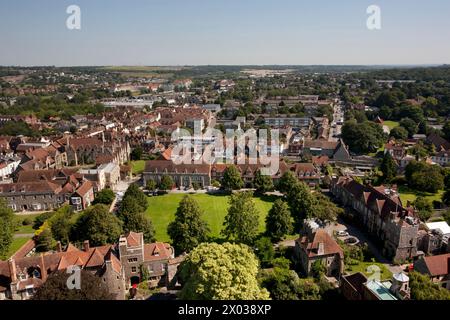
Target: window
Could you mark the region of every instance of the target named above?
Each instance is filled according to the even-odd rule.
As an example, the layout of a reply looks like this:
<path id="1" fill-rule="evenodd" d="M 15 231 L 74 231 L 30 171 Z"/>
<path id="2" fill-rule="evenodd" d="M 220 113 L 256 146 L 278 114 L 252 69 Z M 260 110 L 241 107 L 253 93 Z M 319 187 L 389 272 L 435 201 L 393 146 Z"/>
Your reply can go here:
<path id="1" fill-rule="evenodd" d="M 133 273 L 136 273 L 137 272 L 137 268 L 133 266 L 131 269 L 132 274 Z"/>
<path id="2" fill-rule="evenodd" d="M 128 262 L 131 263 L 136 262 L 139 260 L 136 258 L 137 257 L 128 259 Z"/>

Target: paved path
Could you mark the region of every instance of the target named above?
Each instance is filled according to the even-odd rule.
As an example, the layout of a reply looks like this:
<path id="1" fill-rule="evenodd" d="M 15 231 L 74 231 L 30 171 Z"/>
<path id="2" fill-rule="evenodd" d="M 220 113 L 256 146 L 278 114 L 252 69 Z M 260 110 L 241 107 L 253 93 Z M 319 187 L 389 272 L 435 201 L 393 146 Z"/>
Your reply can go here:
<path id="1" fill-rule="evenodd" d="M 17 233 L 13 235 L 13 238 L 32 238 L 34 235 L 34 233 Z"/>

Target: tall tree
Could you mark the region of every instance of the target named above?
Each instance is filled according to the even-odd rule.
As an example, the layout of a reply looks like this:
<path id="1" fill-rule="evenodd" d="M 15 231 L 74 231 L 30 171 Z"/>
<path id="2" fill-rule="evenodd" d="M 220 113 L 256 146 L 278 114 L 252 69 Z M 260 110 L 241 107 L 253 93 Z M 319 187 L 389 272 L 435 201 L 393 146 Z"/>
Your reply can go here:
<path id="1" fill-rule="evenodd" d="M 7 208 L 6 202 L 2 199 L 0 199 L 0 258 L 5 257 L 9 250 L 11 244 L 13 240 L 14 226 L 14 215 L 12 210 L 8 206 Z"/>
<path id="2" fill-rule="evenodd" d="M 383 174 L 382 179 L 381 177 L 382 182 L 388 183 L 396 176 L 396 172 L 397 166 L 394 160 L 389 152 L 386 152 L 380 165 L 380 169 Z"/>
<path id="3" fill-rule="evenodd" d="M 146 209 L 148 205 L 147 198 L 143 192 L 139 187 L 138 185 L 133 183 L 128 188 L 124 195 L 123 200 L 127 197 L 132 197 L 143 209 L 144 210 Z"/>
<path id="4" fill-rule="evenodd" d="M 71 238 L 76 241 L 90 240 L 92 245 L 97 246 L 115 243 L 122 232 L 122 222 L 113 214 L 109 210 L 107 206 L 103 205 L 95 205 L 90 207 L 81 214 L 73 227 L 71 234 Z"/>
<path id="5" fill-rule="evenodd" d="M 175 214 L 175 220 L 168 225 L 168 233 L 177 252 L 188 252 L 190 251 L 201 243 L 207 241 L 207 236 L 210 230 L 206 222 L 201 217 L 203 214 L 196 200 L 187 194 L 180 203 Z"/>
<path id="6" fill-rule="evenodd" d="M 291 233 L 293 228 L 292 223 L 292 218 L 287 203 L 281 199 L 277 199 L 274 203 L 267 216 L 266 217 L 266 229 L 267 233 L 271 238 L 272 240 L 277 241 L 281 240 L 284 236 Z"/>
<path id="7" fill-rule="evenodd" d="M 231 191 L 232 190 L 238 190 L 244 187 L 244 183 L 241 177 L 241 174 L 235 165 L 230 165 L 232 166 L 229 166 L 225 169 L 222 182 L 222 186 L 227 190 Z"/>
<path id="8" fill-rule="evenodd" d="M 260 170 L 258 170 L 255 175 L 253 185 L 256 190 L 257 193 L 262 194 L 266 192 L 274 191 L 274 187 L 272 179 L 270 175 L 263 175 Z"/>
<path id="9" fill-rule="evenodd" d="M 164 191 L 166 191 L 171 190 L 174 184 L 174 183 L 173 179 L 169 176 L 167 175 L 163 175 L 159 184 L 158 188 Z"/>
<path id="10" fill-rule="evenodd" d="M 277 185 L 277 189 L 279 192 L 287 194 L 291 187 L 298 182 L 298 178 L 296 177 L 292 171 L 286 171 L 282 176 L 279 181 Z"/>
<path id="11" fill-rule="evenodd" d="M 232 238 L 238 242 L 241 242 L 247 244 L 251 244 L 258 235 L 259 219 L 259 213 L 256 208 L 253 200 L 253 196 L 252 192 L 238 192 L 230 196 L 230 205 L 224 223 L 224 228 L 221 233 L 228 238 Z"/>
<path id="12" fill-rule="evenodd" d="M 97 193 L 93 202 L 93 204 L 100 204 L 111 205 L 115 198 L 115 196 L 114 192 L 110 189 L 103 189 Z"/>
<path id="13" fill-rule="evenodd" d="M 304 219 L 313 217 L 314 213 L 315 199 L 308 187 L 305 183 L 298 181 L 293 185 L 291 186 L 287 194 L 287 198 L 291 213 L 295 223 L 295 227 L 298 229 L 301 225 Z"/>
<path id="14" fill-rule="evenodd" d="M 72 227 L 71 216 L 71 210 L 70 206 L 66 205 L 58 209 L 52 217 L 48 219 L 52 236 L 55 240 L 59 241 L 63 244 L 68 244 L 70 235 L 70 231 Z"/>
<path id="15" fill-rule="evenodd" d="M 181 299 L 193 300 L 266 300 L 270 297 L 266 290 L 259 287 L 257 279 L 258 269 L 258 261 L 249 247 L 241 244 L 234 244 L 226 243 L 222 244 L 212 243 L 202 243 L 191 252 L 180 266 L 180 280 L 184 284 L 180 294 Z"/>

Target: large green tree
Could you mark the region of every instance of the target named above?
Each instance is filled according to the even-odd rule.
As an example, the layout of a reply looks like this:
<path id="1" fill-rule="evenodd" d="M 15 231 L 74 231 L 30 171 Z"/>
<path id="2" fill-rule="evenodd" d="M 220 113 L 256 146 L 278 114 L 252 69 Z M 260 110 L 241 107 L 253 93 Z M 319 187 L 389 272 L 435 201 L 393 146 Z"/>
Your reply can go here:
<path id="1" fill-rule="evenodd" d="M 181 201 L 175 214 L 175 220 L 170 223 L 167 231 L 177 252 L 188 252 L 190 251 L 201 243 L 207 241 L 207 236 L 210 230 L 206 222 L 202 218 L 202 212 L 198 204 L 193 197 L 186 195 Z"/>
<path id="2" fill-rule="evenodd" d="M 107 206 L 103 205 L 95 205 L 90 207 L 81 214 L 73 227 L 71 234 L 72 240 L 80 242 L 86 240 L 90 241 L 92 245 L 97 246 L 116 243 L 122 231 L 122 222 L 114 214 L 110 212 Z"/>
<path id="3" fill-rule="evenodd" d="M 256 190 L 257 193 L 262 194 L 266 192 L 274 191 L 274 187 L 272 179 L 270 175 L 263 175 L 260 170 L 258 170 L 255 175 L 253 185 Z"/>
<path id="4" fill-rule="evenodd" d="M 410 272 L 409 275 L 410 281 L 411 299 L 416 300 L 450 300 L 450 291 L 440 287 L 439 285 L 432 283 L 429 277 L 421 274 L 417 272 Z"/>
<path id="5" fill-rule="evenodd" d="M 409 186 L 414 189 L 424 192 L 428 192 L 435 193 L 440 190 L 444 188 L 444 177 L 442 171 L 440 167 L 436 165 L 431 165 L 424 162 L 412 161 L 405 167 L 405 177 L 407 181 Z"/>
<path id="6" fill-rule="evenodd" d="M 115 196 L 114 192 L 110 189 L 103 189 L 96 194 L 93 204 L 100 204 L 111 205 L 115 198 Z"/>
<path id="7" fill-rule="evenodd" d="M 282 193 L 288 193 L 288 192 L 294 184 L 298 182 L 298 179 L 292 171 L 286 171 L 281 177 L 277 185 L 277 190 Z"/>
<path id="8" fill-rule="evenodd" d="M 397 166 L 394 160 L 389 152 L 386 152 L 380 165 L 380 169 L 383 174 L 381 178 L 382 182 L 388 183 L 396 176 Z"/>
<path id="9" fill-rule="evenodd" d="M 289 265 L 289 261 L 285 258 L 278 258 L 273 261 L 274 267 L 272 270 L 264 270 L 261 274 L 260 279 L 261 285 L 270 292 L 270 297 L 275 300 L 320 300 L 320 289 L 313 279 L 301 279 L 294 270 L 290 270 Z"/>
<path id="10" fill-rule="evenodd" d="M 266 289 L 261 289 L 256 278 L 259 270 L 258 261 L 250 248 L 244 245 L 227 243 L 222 244 L 212 243 L 203 243 L 191 251 L 179 268 L 180 276 L 183 287 L 180 293 L 180 298 L 190 300 L 266 300 L 270 297 Z"/>
<path id="11" fill-rule="evenodd" d="M 173 179 L 169 176 L 167 175 L 163 175 L 159 184 L 158 188 L 161 190 L 166 191 L 171 190 L 174 184 L 174 183 Z"/>
<path id="12" fill-rule="evenodd" d="M 306 184 L 302 182 L 298 181 L 293 185 L 291 186 L 287 194 L 287 199 L 290 209 L 293 218 L 295 223 L 295 227 L 298 229 L 301 225 L 304 219 L 314 217 L 314 207 L 316 203 L 316 198 L 312 195 L 310 190 Z"/>
<path id="13" fill-rule="evenodd" d="M 133 183 L 128 188 L 124 195 L 123 200 L 128 197 L 130 197 L 134 199 L 143 209 L 144 210 L 147 208 L 148 204 L 146 195 L 140 189 L 138 185 Z"/>
<path id="14" fill-rule="evenodd" d="M 230 191 L 233 190 L 238 190 L 244 187 L 244 183 L 241 177 L 241 174 L 238 169 L 235 165 L 231 165 L 226 168 L 224 172 L 222 181 L 222 185 L 225 189 Z"/>
<path id="15" fill-rule="evenodd" d="M 292 223 L 292 218 L 287 203 L 281 199 L 277 199 L 268 213 L 265 220 L 266 224 L 266 233 L 270 236 L 272 240 L 277 241 L 281 240 L 284 236 L 291 233 L 293 228 Z"/>
<path id="16" fill-rule="evenodd" d="M 230 205 L 224 223 L 224 228 L 221 233 L 229 239 L 234 239 L 235 241 L 247 244 L 252 244 L 259 232 L 259 213 L 255 206 L 252 192 L 238 192 L 231 195 L 229 203 Z"/>

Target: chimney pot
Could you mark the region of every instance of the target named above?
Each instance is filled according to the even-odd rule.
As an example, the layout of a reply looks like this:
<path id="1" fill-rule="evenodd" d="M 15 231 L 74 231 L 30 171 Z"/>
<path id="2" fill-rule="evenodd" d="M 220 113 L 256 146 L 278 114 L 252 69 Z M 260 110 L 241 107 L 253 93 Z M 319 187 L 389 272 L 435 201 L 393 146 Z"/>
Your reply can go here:
<path id="1" fill-rule="evenodd" d="M 58 241 L 57 244 L 57 252 L 62 252 L 62 245 L 60 241 Z"/>
<path id="2" fill-rule="evenodd" d="M 85 240 L 83 243 L 83 247 L 85 252 L 88 252 L 90 248 L 89 241 L 90 240 Z"/>

